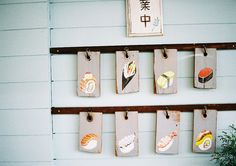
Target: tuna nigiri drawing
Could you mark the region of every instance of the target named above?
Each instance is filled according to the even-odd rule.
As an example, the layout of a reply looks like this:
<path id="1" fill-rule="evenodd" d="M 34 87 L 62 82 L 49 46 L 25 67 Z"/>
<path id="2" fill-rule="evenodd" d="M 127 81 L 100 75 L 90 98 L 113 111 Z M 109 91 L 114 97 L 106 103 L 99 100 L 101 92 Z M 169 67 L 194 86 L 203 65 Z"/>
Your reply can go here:
<path id="1" fill-rule="evenodd" d="M 206 67 L 201 70 L 200 71 L 198 74 L 198 81 L 201 83 L 205 83 L 212 79 L 213 77 L 213 72 L 212 68 L 208 67 Z"/>

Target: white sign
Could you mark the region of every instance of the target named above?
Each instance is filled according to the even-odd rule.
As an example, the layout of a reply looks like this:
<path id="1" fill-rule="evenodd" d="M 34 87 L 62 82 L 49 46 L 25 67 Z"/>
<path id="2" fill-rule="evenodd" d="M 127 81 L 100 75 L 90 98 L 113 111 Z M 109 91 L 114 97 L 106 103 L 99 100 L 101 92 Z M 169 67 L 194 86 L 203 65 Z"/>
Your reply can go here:
<path id="1" fill-rule="evenodd" d="M 162 0 L 126 0 L 127 22 L 127 26 L 128 36 L 142 36 L 159 35 L 163 35 L 163 26 L 162 5 Z"/>

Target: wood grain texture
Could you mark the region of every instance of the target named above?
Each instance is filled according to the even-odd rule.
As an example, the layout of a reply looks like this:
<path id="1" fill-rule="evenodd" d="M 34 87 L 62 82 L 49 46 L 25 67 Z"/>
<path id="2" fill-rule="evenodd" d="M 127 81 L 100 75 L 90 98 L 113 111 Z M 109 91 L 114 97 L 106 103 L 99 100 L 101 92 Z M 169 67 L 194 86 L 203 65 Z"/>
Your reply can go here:
<path id="1" fill-rule="evenodd" d="M 178 154 L 179 150 L 179 142 L 180 130 L 180 113 L 179 111 L 159 110 L 157 111 L 156 120 L 156 153 L 163 154 Z"/>
<path id="2" fill-rule="evenodd" d="M 204 50 L 204 48 L 196 48 L 195 51 L 195 59 L 194 64 L 195 62 L 194 77 L 194 86 L 195 88 L 210 89 L 215 89 L 216 87 L 216 77 L 217 67 L 216 69 L 217 61 L 217 56 L 216 49 L 213 48 Z"/>
<path id="3" fill-rule="evenodd" d="M 206 109 L 207 110 L 201 109 L 195 109 L 194 111 L 194 115 L 193 138 L 193 152 L 202 153 L 214 153 L 215 151 L 216 145 L 216 141 L 217 121 L 217 112 L 216 110 Z"/>
<path id="4" fill-rule="evenodd" d="M 115 152 L 116 156 L 124 157 L 133 156 L 138 156 L 139 152 L 139 141 L 138 122 L 138 112 L 117 112 L 116 111 L 115 116 L 116 135 L 115 137 L 116 142 Z"/>
<path id="5" fill-rule="evenodd" d="M 80 115 L 80 126 L 79 124 L 80 130 L 80 140 L 79 138 L 80 146 L 80 150 L 85 152 L 94 153 L 101 153 L 102 151 L 102 113 L 96 113 L 86 112 L 82 112 Z"/>
<path id="6" fill-rule="evenodd" d="M 78 96 L 91 97 L 96 97 L 100 96 L 100 52 L 78 52 L 78 56 L 77 60 L 78 64 L 78 75 L 77 92 Z"/>
<path id="7" fill-rule="evenodd" d="M 139 90 L 139 58 L 138 51 L 127 51 L 127 54 L 126 51 L 117 51 L 116 54 L 116 91 L 118 94 L 131 93 L 138 92 Z"/>
<path id="8" fill-rule="evenodd" d="M 166 49 L 162 50 L 158 49 L 159 50 L 155 49 L 154 52 L 154 93 L 157 94 L 173 94 L 177 93 L 177 50 L 175 49 Z"/>

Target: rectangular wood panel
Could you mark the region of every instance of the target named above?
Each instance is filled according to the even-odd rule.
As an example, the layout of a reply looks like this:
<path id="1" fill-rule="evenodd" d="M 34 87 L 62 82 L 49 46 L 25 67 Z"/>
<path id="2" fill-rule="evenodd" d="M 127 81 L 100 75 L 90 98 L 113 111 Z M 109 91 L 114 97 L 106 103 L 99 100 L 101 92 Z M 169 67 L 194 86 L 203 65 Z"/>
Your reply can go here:
<path id="1" fill-rule="evenodd" d="M 139 58 L 138 51 L 117 51 L 116 54 L 116 91 L 118 94 L 131 93 L 138 92 L 139 90 Z"/>
<path id="2" fill-rule="evenodd" d="M 99 97 L 100 95 L 100 85 L 101 87 L 100 78 L 100 52 L 78 52 L 77 63 L 78 61 L 77 67 L 78 65 L 78 73 L 77 92 L 78 96 L 91 97 Z"/>

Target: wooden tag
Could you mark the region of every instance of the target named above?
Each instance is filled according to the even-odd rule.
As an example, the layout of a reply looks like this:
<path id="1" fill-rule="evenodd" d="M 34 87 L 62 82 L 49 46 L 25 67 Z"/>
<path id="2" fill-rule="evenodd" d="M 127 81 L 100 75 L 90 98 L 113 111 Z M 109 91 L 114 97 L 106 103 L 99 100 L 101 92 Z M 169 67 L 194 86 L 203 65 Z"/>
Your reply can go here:
<path id="1" fill-rule="evenodd" d="M 177 49 L 162 49 L 164 50 L 159 49 L 155 49 L 154 52 L 154 93 L 159 94 L 172 94 L 177 93 Z"/>
<path id="2" fill-rule="evenodd" d="M 212 48 L 206 49 L 206 51 L 207 55 L 205 57 L 204 52 L 205 54 L 204 48 L 195 48 L 195 62 L 194 81 L 194 87 L 197 88 L 207 89 L 212 88 L 216 88 L 216 66 L 217 62 L 216 49 Z"/>
<path id="3" fill-rule="evenodd" d="M 116 155 L 119 156 L 138 156 L 139 149 L 138 138 L 138 112 L 132 112 L 134 111 L 126 113 L 127 112 L 117 112 L 115 113 L 116 121 Z M 126 115 L 127 113 L 127 117 Z"/>
<path id="4" fill-rule="evenodd" d="M 95 97 L 100 96 L 100 52 L 78 52 L 78 75 L 77 92 L 78 96 L 84 96 Z"/>
<path id="5" fill-rule="evenodd" d="M 156 153 L 163 154 L 178 154 L 179 149 L 179 145 L 180 127 L 180 112 L 178 111 L 174 111 L 158 110 L 157 113 L 156 133 Z"/>
<path id="6" fill-rule="evenodd" d="M 139 59 L 138 57 L 139 51 L 117 51 L 116 54 L 116 91 L 118 94 L 131 93 L 138 92 L 139 90 Z"/>
<path id="7" fill-rule="evenodd" d="M 83 151 L 93 153 L 101 153 L 102 149 L 102 113 L 94 113 L 80 112 L 80 134 L 79 132 L 80 138 L 80 150 Z"/>
<path id="8" fill-rule="evenodd" d="M 216 139 L 217 119 L 217 111 L 215 110 L 207 110 L 198 109 L 194 110 L 194 120 L 193 139 L 193 152 L 204 153 L 213 153 L 215 150 L 216 143 Z M 206 111 L 206 115 L 205 113 L 204 111 Z"/>

